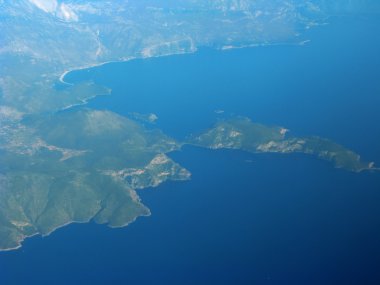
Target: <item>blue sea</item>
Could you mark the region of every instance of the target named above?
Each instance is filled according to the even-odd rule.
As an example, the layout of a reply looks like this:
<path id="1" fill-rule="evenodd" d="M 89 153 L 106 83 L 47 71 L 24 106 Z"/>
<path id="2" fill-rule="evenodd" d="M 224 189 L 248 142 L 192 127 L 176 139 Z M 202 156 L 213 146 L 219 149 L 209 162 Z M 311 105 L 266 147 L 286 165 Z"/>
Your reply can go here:
<path id="1" fill-rule="evenodd" d="M 380 284 L 380 173 L 363 172 L 359 174 L 333 168 L 331 164 L 306 155 L 247 154 L 243 152 L 226 150 L 213 151 L 187 146 L 181 151 L 169 154 L 172 158 L 192 172 L 192 180 L 185 182 L 168 182 L 154 189 L 141 190 L 139 195 L 152 212 L 152 216 L 141 218 L 126 228 L 114 229 L 92 223 L 71 225 L 60 229 L 49 236 L 27 239 L 20 250 L 0 253 L 0 284 L 311 284 Z M 368 16 L 331 19 L 329 25 L 314 28 L 302 36 L 312 41 L 305 45 L 283 45 L 221 51 L 202 49 L 197 53 L 108 64 L 100 67 L 70 73 L 65 79 L 71 83 L 89 79 L 113 89 L 112 96 L 97 97 L 87 105 L 91 108 L 107 109 L 127 116 L 133 112 L 157 114 L 159 118 L 155 126 L 174 138 L 180 139 L 209 127 L 220 118 L 240 115 L 268 125 L 279 125 L 290 129 L 293 135 L 316 135 L 329 138 L 348 147 L 361 154 L 364 160 L 380 162 L 380 47 L 379 18 Z"/>

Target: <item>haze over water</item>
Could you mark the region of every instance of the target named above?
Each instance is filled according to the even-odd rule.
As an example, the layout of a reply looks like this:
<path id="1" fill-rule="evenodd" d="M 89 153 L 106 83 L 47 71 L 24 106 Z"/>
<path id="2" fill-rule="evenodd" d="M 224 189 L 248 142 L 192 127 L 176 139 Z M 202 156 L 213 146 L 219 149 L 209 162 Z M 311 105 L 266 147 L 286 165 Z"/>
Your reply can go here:
<path id="1" fill-rule="evenodd" d="M 191 181 L 165 184 L 153 190 L 147 189 L 139 192 L 143 201 L 152 211 L 152 217 L 141 218 L 126 228 L 116 230 L 93 224 L 68 226 L 59 230 L 48 237 L 27 239 L 21 251 L 0 254 L 0 283 L 24 283 L 37 281 L 41 284 L 81 284 L 85 280 L 93 283 L 176 284 L 250 284 L 254 281 L 264 284 L 376 284 L 380 282 L 380 275 L 376 266 L 380 261 L 380 208 L 379 175 L 368 172 L 357 174 L 333 168 L 329 163 L 303 155 L 288 155 L 272 154 L 254 155 L 233 151 L 211 151 L 187 146 L 183 151 L 170 155 L 193 173 Z M 380 23 L 375 17 L 339 19 L 309 34 L 311 42 L 304 46 L 277 46 L 219 52 L 201 49 L 197 54 L 133 61 L 121 64 L 111 64 L 85 71 L 74 72 L 66 77 L 68 81 L 91 79 L 114 90 L 111 96 L 97 98 L 87 105 L 92 108 L 107 109 L 126 115 L 132 112 L 155 113 L 159 118 L 156 125 L 175 138 L 180 138 L 208 127 L 219 117 L 235 115 L 247 116 L 258 122 L 283 126 L 300 135 L 317 135 L 330 138 L 355 150 L 369 160 L 374 160 L 380 165 L 380 151 L 378 147 L 380 132 L 378 107 L 380 103 L 379 36 L 373 28 Z M 215 110 L 223 110 L 224 114 L 216 114 Z"/>

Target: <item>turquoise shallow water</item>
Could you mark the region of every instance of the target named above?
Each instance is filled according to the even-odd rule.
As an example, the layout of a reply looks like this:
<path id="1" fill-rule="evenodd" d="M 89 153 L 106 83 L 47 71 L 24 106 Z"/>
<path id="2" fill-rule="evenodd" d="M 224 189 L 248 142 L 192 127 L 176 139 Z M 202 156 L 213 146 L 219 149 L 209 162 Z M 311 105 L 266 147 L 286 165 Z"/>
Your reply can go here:
<path id="1" fill-rule="evenodd" d="M 379 284 L 380 241 L 380 175 L 372 173 L 356 174 L 333 168 L 331 164 L 303 155 L 253 155 L 232 151 L 210 151 L 186 146 L 183 151 L 170 155 L 194 174 L 191 181 L 165 184 L 153 190 L 139 191 L 143 201 L 152 211 L 152 217 L 141 218 L 125 229 L 109 229 L 92 223 L 65 227 L 45 238 L 38 237 L 27 240 L 21 250 L 0 254 L 0 284 L 251 284 L 255 281 L 259 284 Z M 73 82 L 89 79 L 113 88 L 113 96 L 96 98 L 88 106 L 92 108 L 107 109 L 126 115 L 131 112 L 156 113 L 159 118 L 156 125 L 173 137 L 180 138 L 209 126 L 219 117 L 242 115 L 266 124 L 284 125 L 298 135 L 319 135 L 335 140 L 362 154 L 365 159 L 380 162 L 380 111 L 380 58 L 379 54 L 380 36 L 375 33 L 380 21 L 375 18 L 346 19 L 334 20 L 331 25 L 310 31 L 311 43 L 305 46 L 278 46 L 222 52 L 203 50 L 196 54 L 134 61 L 121 64 L 113 64 L 69 74 L 66 79 Z M 224 110 L 224 114 L 216 114 L 214 110 Z"/>

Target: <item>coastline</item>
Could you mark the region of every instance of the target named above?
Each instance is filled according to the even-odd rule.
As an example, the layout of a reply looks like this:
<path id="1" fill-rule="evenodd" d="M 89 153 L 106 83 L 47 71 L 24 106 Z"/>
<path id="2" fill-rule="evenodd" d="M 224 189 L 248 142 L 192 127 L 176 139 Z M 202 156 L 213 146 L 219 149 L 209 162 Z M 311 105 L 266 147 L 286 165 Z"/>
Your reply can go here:
<path id="1" fill-rule="evenodd" d="M 87 220 L 83 221 L 77 221 L 73 220 L 56 227 L 47 233 L 46 234 L 36 233 L 32 235 L 26 235 L 22 236 L 18 241 L 17 239 L 17 246 L 10 248 L 0 248 L 0 254 L 3 252 L 8 252 L 20 249 L 23 245 L 23 242 L 26 240 L 36 236 L 39 236 L 43 238 L 50 236 L 51 234 L 61 228 L 63 228 L 73 224 L 84 224 L 88 223 L 92 221 L 94 217 L 92 217 Z M 149 208 L 146 207 L 147 213 L 148 214 L 142 214 L 137 216 L 127 223 L 120 226 L 112 226 L 105 224 L 108 227 L 112 229 L 115 228 L 123 228 L 133 223 L 140 217 L 147 217 L 151 216 L 151 212 Z M 97 224 L 101 225 L 101 224 L 94 222 Z"/>
<path id="2" fill-rule="evenodd" d="M 72 83 L 68 82 L 64 80 L 65 76 L 70 73 L 76 71 L 88 69 L 96 67 L 99 67 L 109 63 L 116 63 L 123 62 L 127 62 L 134 59 L 137 59 L 137 57 L 126 57 L 125 59 L 117 60 L 103 61 L 105 62 L 96 63 L 85 65 L 70 69 L 64 71 L 59 77 L 59 82 L 60 82 L 67 85 L 75 85 Z"/>
<path id="3" fill-rule="evenodd" d="M 59 77 L 59 81 L 63 84 L 69 85 L 73 85 L 75 84 L 65 81 L 65 79 L 66 75 L 72 72 L 99 67 L 112 63 L 122 63 L 132 61 L 132 60 L 156 58 L 171 56 L 176 55 L 183 55 L 196 53 L 199 50 L 195 47 L 194 50 L 186 51 L 180 51 L 171 53 L 167 53 L 159 55 L 139 56 L 131 56 L 119 59 L 120 60 L 112 60 L 96 63 L 86 65 L 77 67 L 70 69 L 65 70 Z"/>
<path id="4" fill-rule="evenodd" d="M 194 54 L 199 50 L 199 47 L 193 46 L 191 50 L 186 51 L 182 50 L 170 53 L 165 53 L 157 55 L 145 55 L 142 51 L 139 56 L 129 56 L 114 60 L 110 60 L 102 62 L 89 64 L 65 70 L 60 74 L 58 79 L 60 83 L 67 85 L 73 86 L 75 84 L 65 81 L 65 77 L 72 72 L 88 69 L 99 67 L 112 63 L 121 63 L 128 62 L 134 60 L 139 60 L 155 58 L 166 57 L 175 55 L 179 55 Z M 212 49 L 223 52 L 225 51 L 237 49 L 247 49 L 260 47 L 275 46 L 288 46 L 286 45 L 295 46 L 303 46 L 308 44 L 312 41 L 307 39 L 308 40 L 294 41 L 296 42 L 263 43 L 258 43 L 242 45 L 240 46 L 226 45 L 218 47 Z M 85 99 L 80 103 L 67 106 L 62 108 L 61 110 L 67 110 L 73 107 L 79 106 L 87 104 L 89 100 L 93 99 L 99 95 L 95 95 Z M 207 46 L 203 46 L 204 48 Z"/>
<path id="5" fill-rule="evenodd" d="M 129 57 L 119 60 L 107 61 L 99 63 L 87 65 L 76 68 L 69 70 L 65 70 L 59 77 L 59 81 L 64 84 L 73 85 L 73 83 L 67 82 L 65 80 L 65 76 L 71 72 L 98 67 L 105 65 L 109 63 L 119 63 L 126 62 L 130 61 L 134 59 L 145 59 L 162 57 L 176 55 L 191 54 L 197 52 L 197 50 L 189 52 L 183 52 L 158 55 L 149 56 L 145 57 Z M 223 47 L 214 50 L 222 51 L 232 49 L 238 49 L 260 47 L 264 46 L 279 45 L 304 45 L 304 43 L 302 42 L 297 44 L 295 43 L 291 44 L 287 43 L 271 44 L 259 44 L 228 48 L 224 49 Z M 88 101 L 98 96 L 99 95 L 95 95 L 85 99 L 80 103 L 67 106 L 61 110 L 66 110 L 72 108 L 76 106 L 84 105 L 88 103 Z M 81 224 L 91 222 L 91 218 L 87 221 L 80 221 L 82 222 L 75 221 L 71 221 L 56 228 L 47 234 L 41 236 L 44 237 L 49 235 L 53 232 L 60 228 L 73 223 L 77 223 Z M 9 249 L 0 249 L 0 251 L 7 251 L 19 249 L 22 245 L 22 242 L 26 239 L 40 234 L 38 233 L 30 236 L 24 236 L 17 247 Z M 110 228 L 121 228 L 127 226 L 135 221 L 139 216 L 136 217 L 136 218 L 122 226 L 115 226 Z M 370 162 L 369 168 L 366 168 L 359 171 L 368 170 L 380 170 L 379 168 L 375 168 Z M 284 134 L 285 136 L 288 130 L 284 129 Z M 141 215 L 144 216 L 151 216 L 151 212 L 147 215 Z M 109 88 L 109 92 L 107 95 L 111 94 L 111 90 Z"/>
<path id="6" fill-rule="evenodd" d="M 85 98 L 81 100 L 80 99 L 80 103 L 72 104 L 62 108 L 59 110 L 57 111 L 65 111 L 78 106 L 82 106 L 87 104 L 90 100 L 95 98 L 99 96 L 107 96 L 111 95 L 112 91 L 112 89 L 107 89 L 108 93 L 99 95 L 95 95 Z"/>

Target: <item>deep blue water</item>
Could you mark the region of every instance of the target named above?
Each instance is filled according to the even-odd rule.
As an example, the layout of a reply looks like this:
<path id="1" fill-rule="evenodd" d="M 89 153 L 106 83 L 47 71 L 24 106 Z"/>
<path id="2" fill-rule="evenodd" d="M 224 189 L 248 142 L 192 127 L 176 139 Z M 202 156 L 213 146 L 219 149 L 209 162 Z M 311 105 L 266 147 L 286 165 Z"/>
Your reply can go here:
<path id="1" fill-rule="evenodd" d="M 380 173 L 352 173 L 334 168 L 327 162 L 303 155 L 252 155 L 236 151 L 213 151 L 188 147 L 170 155 L 194 174 L 189 182 L 169 182 L 155 189 L 140 191 L 143 201 L 152 211 L 152 217 L 141 218 L 125 229 L 113 229 L 93 224 L 73 225 L 58 230 L 49 237 L 28 239 L 21 250 L 0 254 L 0 284 L 380 284 Z M 334 19 L 331 25 L 314 29 L 306 36 L 313 41 L 307 46 L 277 46 L 219 52 L 204 49 L 195 55 L 176 56 L 114 64 L 70 74 L 66 80 L 74 82 L 90 78 L 113 89 L 112 96 L 94 99 L 88 107 L 112 110 L 125 115 L 130 112 L 155 113 L 159 116 L 157 126 L 173 137 L 181 138 L 210 126 L 219 116 L 246 115 L 259 122 L 286 126 L 299 135 L 318 135 L 330 138 L 361 153 L 364 159 L 380 162 L 380 54 L 379 18 Z M 214 114 L 218 108 L 226 112 L 222 115 Z"/>

